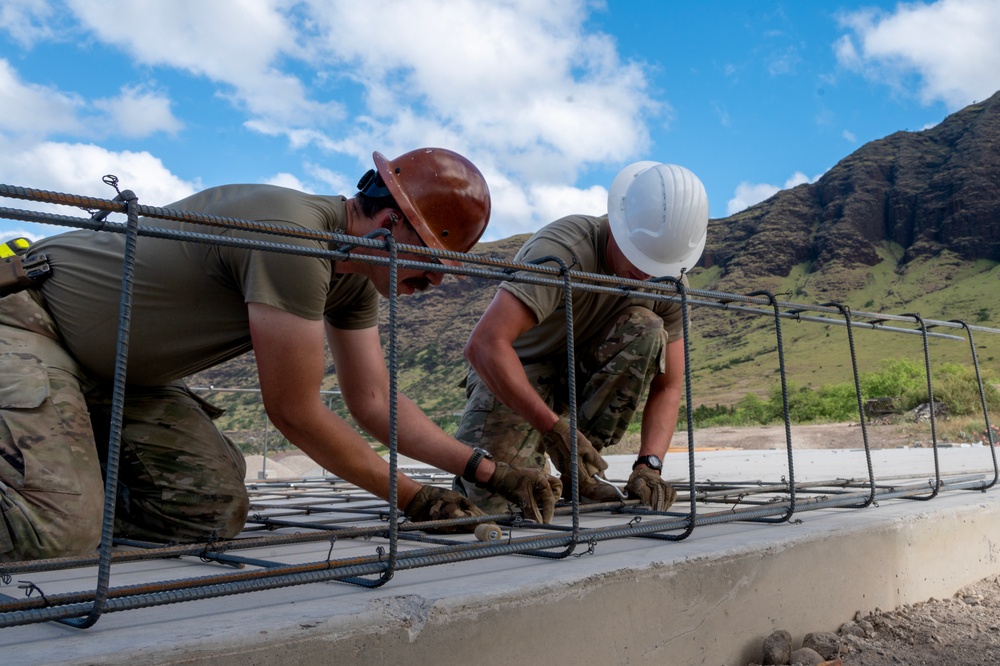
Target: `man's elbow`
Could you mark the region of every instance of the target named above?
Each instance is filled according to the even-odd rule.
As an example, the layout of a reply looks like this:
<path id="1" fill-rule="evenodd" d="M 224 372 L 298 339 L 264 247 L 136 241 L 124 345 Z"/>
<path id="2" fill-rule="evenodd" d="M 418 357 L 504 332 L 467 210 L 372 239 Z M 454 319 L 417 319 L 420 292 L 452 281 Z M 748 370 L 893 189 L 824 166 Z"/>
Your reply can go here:
<path id="1" fill-rule="evenodd" d="M 463 349 L 463 355 L 466 361 L 475 369 L 477 365 L 478 353 L 480 346 L 479 338 L 473 332 Z"/>

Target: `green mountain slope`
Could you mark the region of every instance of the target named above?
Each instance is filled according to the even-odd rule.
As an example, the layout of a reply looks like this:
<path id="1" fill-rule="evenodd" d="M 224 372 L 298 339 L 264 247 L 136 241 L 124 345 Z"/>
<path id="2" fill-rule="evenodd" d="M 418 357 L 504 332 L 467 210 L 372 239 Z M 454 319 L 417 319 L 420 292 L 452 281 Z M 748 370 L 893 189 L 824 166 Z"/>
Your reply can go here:
<path id="1" fill-rule="evenodd" d="M 864 146 L 838 164 L 814 184 L 799 186 L 728 218 L 709 221 L 709 238 L 702 264 L 690 274 L 693 288 L 743 294 L 766 288 L 783 301 L 805 304 L 842 303 L 856 311 L 902 314 L 914 312 L 933 320 L 961 319 L 980 326 L 1000 326 L 1000 92 L 988 100 L 959 111 L 934 128 L 920 132 L 899 132 Z M 448 423 L 464 406 L 464 391 L 458 386 L 466 371 L 461 348 L 495 292 L 496 284 L 487 279 L 447 277 L 441 287 L 400 299 L 398 341 L 400 389 L 442 423 Z M 772 318 L 694 306 L 690 341 L 694 405 L 732 404 L 748 393 L 764 395 L 778 383 L 777 339 Z M 846 327 L 783 319 L 782 336 L 788 380 L 795 385 L 815 387 L 852 380 L 852 366 Z M 875 371 L 882 359 L 904 357 L 923 363 L 922 337 L 854 329 L 858 371 Z M 261 433 L 259 401 L 254 394 L 215 394 L 210 398 L 231 409 L 220 424 L 225 429 Z M 191 379 L 191 385 L 244 388 L 257 386 L 251 353 Z M 931 363 L 972 363 L 967 342 L 931 341 Z M 977 337 L 978 358 L 987 370 L 1000 371 L 1000 339 L 981 333 Z M 512 259 L 526 235 L 479 245 L 472 251 Z M 328 362 L 326 388 L 336 388 L 335 369 Z M 387 309 L 382 309 L 382 339 L 387 350 Z M 917 330 L 916 324 L 890 324 Z"/>

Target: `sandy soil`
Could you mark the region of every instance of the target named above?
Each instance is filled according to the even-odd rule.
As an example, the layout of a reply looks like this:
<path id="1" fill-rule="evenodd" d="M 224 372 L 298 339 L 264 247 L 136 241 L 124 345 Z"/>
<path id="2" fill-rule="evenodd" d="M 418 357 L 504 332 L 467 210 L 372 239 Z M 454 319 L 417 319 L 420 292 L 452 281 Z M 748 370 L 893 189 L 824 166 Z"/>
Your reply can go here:
<path id="1" fill-rule="evenodd" d="M 867 425 L 864 432 L 858 423 L 838 423 L 840 424 L 798 425 L 789 428 L 794 449 L 862 448 L 866 433 L 869 445 L 872 449 L 931 444 L 929 426 L 911 423 L 886 425 Z M 786 447 L 786 434 L 784 425 L 741 428 L 727 427 L 704 428 L 694 431 L 695 449 L 737 449 L 756 450 Z M 639 434 L 627 435 L 614 449 L 609 449 L 608 453 L 637 453 L 639 446 Z M 677 432 L 671 443 L 671 451 L 686 450 L 688 443 L 686 432 Z"/>

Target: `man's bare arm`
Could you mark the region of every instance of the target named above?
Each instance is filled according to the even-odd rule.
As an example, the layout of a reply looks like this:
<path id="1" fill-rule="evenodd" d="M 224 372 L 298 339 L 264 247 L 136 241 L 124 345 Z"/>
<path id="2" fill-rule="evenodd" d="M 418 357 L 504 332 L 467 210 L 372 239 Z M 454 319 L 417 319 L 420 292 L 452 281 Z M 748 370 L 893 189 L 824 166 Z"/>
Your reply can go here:
<path id="1" fill-rule="evenodd" d="M 484 383 L 502 403 L 518 414 L 539 432 L 548 432 L 559 419 L 558 415 L 548 407 L 531 385 L 513 346 L 514 341 L 522 334 L 537 325 L 533 312 L 515 296 L 500 289 L 474 329 L 464 351 L 466 358 Z"/>

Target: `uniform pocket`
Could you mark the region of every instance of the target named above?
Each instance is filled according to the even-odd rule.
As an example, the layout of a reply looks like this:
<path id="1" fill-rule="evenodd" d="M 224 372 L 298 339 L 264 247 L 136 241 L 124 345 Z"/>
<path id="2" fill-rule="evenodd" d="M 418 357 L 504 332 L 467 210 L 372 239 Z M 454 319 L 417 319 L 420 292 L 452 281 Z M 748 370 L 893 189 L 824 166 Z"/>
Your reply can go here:
<path id="1" fill-rule="evenodd" d="M 1 353 L 0 358 L 0 374 L 4 378 L 0 384 L 0 409 L 30 409 L 39 407 L 50 395 L 49 383 L 46 368 L 38 357 L 27 353 Z"/>
<path id="2" fill-rule="evenodd" d="M 79 476 L 93 458 L 93 436 L 82 395 L 72 376 L 60 370 L 52 371 L 67 378 L 54 387 L 48 369 L 38 357 L 24 353 L 0 354 L 0 439 L 0 475 L 7 484 L 19 490 L 79 494 L 80 490 Z"/>

